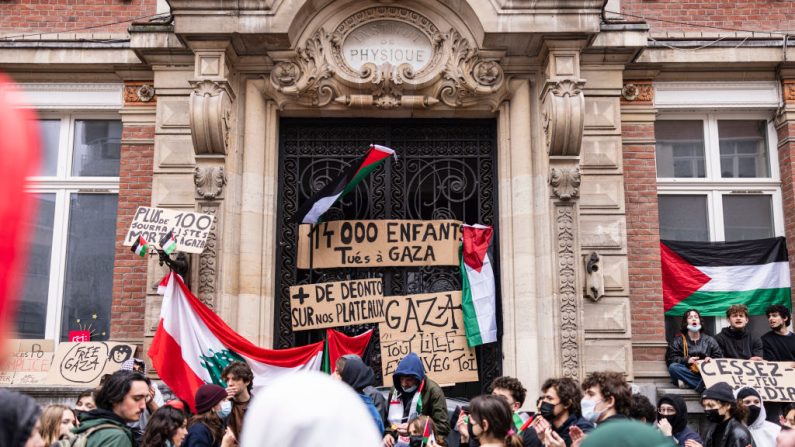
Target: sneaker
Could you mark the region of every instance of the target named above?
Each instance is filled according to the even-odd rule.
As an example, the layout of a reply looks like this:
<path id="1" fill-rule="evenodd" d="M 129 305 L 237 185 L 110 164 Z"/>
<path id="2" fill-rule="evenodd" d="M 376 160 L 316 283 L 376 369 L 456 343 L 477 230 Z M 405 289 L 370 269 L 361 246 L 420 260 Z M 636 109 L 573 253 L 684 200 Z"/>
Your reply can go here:
<path id="1" fill-rule="evenodd" d="M 681 379 L 677 381 L 678 388 L 683 389 L 689 389 L 689 388 Z"/>

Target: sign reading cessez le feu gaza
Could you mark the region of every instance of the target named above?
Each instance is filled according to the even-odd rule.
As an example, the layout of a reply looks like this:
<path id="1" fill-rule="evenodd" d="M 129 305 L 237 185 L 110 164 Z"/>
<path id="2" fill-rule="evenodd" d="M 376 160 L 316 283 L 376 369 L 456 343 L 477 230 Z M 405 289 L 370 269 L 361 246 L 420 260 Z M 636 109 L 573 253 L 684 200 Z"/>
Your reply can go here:
<path id="1" fill-rule="evenodd" d="M 455 266 L 459 264 L 459 251 L 462 223 L 454 220 L 355 220 L 324 222 L 317 224 L 311 238 L 313 250 L 310 260 L 310 232 L 312 227 L 307 224 L 300 226 L 298 245 L 298 267 L 304 269 L 313 268 L 412 266 Z"/>
<path id="2" fill-rule="evenodd" d="M 173 230 L 177 245 L 177 250 L 189 253 L 199 254 L 203 252 L 214 219 L 213 215 L 184 210 L 175 210 L 159 208 L 145 207 L 141 206 L 137 209 L 123 243 L 124 246 L 131 246 L 139 236 L 143 237 L 148 243 L 158 245 L 165 234 Z"/>

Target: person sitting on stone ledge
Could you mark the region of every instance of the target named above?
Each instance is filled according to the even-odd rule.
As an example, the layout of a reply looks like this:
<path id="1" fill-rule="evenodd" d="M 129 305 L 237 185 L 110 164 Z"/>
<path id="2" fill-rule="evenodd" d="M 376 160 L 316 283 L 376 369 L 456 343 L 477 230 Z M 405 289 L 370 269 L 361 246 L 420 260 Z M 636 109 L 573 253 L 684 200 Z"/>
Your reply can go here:
<path id="1" fill-rule="evenodd" d="M 722 358 L 723 354 L 719 345 L 715 339 L 703 333 L 703 320 L 697 309 L 688 309 L 683 316 L 679 334 L 675 335 L 666 352 L 666 362 L 672 382 L 680 388 L 688 388 L 695 389 L 698 393 L 702 392 L 705 388 L 700 372 L 699 361 L 707 362 L 715 358 Z"/>
<path id="2" fill-rule="evenodd" d="M 716 334 L 715 339 L 719 345 L 723 355 L 726 358 L 749 360 L 763 360 L 763 355 L 764 349 L 761 339 L 750 333 L 747 326 L 749 322 L 749 315 L 748 308 L 742 304 L 737 304 L 729 307 L 726 312 L 726 316 L 729 320 L 730 326 L 722 329 L 720 333 Z"/>

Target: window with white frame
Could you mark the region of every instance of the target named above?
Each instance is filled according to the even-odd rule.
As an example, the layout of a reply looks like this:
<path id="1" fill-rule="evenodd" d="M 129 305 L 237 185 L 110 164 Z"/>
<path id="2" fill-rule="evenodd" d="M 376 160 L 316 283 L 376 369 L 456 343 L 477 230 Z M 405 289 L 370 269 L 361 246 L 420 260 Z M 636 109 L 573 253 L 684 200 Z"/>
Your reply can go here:
<path id="1" fill-rule="evenodd" d="M 728 241 L 757 239 L 784 235 L 783 209 L 776 149 L 777 144 L 771 113 L 759 112 L 738 113 L 722 112 L 705 113 L 664 113 L 655 123 L 657 181 L 660 233 L 660 239 L 692 241 Z M 752 317 L 751 329 L 759 336 L 768 330 L 764 317 Z M 679 317 L 666 317 L 666 326 L 669 337 L 678 331 L 680 322 Z"/>
<path id="2" fill-rule="evenodd" d="M 82 113 L 39 113 L 39 123 L 42 146 L 42 162 L 39 175 L 29 179 L 28 192 L 37 196 L 39 205 L 36 220 L 32 222 L 30 252 L 17 319 L 18 335 L 23 338 L 45 338 L 60 341 L 68 340 L 69 331 L 88 330 L 92 340 L 106 340 L 109 335 L 119 178 L 122 124 L 117 113 Z"/>

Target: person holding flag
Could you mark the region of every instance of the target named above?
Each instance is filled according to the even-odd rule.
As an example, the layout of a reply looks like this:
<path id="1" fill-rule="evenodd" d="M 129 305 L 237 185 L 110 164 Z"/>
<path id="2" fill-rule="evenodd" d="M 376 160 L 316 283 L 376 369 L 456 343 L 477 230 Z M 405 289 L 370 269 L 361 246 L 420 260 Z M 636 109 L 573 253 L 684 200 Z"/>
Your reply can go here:
<path id="1" fill-rule="evenodd" d="M 431 417 L 436 426 L 438 435 L 437 443 L 444 445 L 444 440 L 450 431 L 445 396 L 440 386 L 435 382 L 426 376 L 422 361 L 417 354 L 412 352 L 400 361 L 393 376 L 394 386 L 390 392 L 386 431 L 383 441 L 385 447 L 394 447 L 399 436 L 408 436 L 408 422 L 420 415 L 425 415 Z"/>

